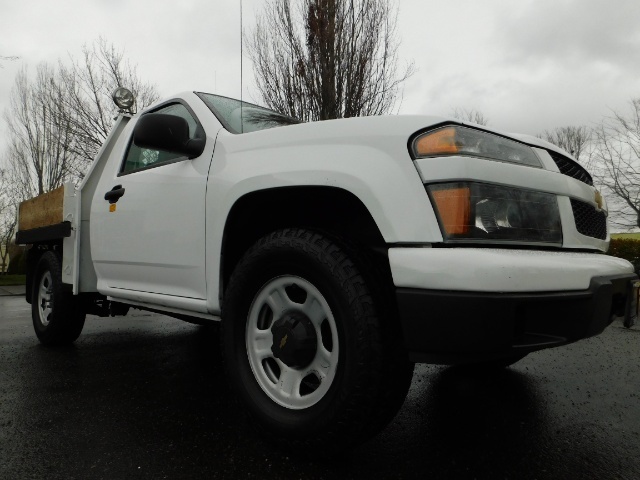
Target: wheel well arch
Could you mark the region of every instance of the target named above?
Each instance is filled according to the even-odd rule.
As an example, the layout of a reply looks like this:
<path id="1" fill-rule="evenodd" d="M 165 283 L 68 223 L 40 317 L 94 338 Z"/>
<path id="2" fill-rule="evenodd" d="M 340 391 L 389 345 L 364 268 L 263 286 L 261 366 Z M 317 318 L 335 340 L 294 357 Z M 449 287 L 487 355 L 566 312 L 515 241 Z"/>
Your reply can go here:
<path id="1" fill-rule="evenodd" d="M 319 186 L 297 186 L 272 188 L 249 193 L 239 198 L 232 207 L 227 218 L 222 241 L 221 282 L 221 298 L 236 265 L 246 251 L 260 238 L 276 230 L 289 227 L 299 227 L 320 231 L 330 236 L 339 238 L 343 243 L 356 250 L 369 261 L 374 263 L 378 272 L 391 278 L 386 243 L 376 223 L 366 206 L 356 195 L 339 187 Z"/>

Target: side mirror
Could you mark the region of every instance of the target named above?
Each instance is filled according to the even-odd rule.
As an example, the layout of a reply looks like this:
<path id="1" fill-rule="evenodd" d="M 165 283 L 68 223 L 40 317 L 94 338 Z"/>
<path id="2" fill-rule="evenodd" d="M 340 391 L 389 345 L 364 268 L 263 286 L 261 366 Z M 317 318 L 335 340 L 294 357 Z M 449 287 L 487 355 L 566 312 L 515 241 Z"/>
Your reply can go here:
<path id="1" fill-rule="evenodd" d="M 184 118 L 172 115 L 157 113 L 150 113 L 142 116 L 138 121 L 134 129 L 133 138 L 134 144 L 139 147 L 170 152 L 184 155 L 190 158 L 198 157 L 204 150 L 205 144 L 205 140 L 196 138 L 192 140 L 189 136 L 189 127 L 187 122 Z"/>

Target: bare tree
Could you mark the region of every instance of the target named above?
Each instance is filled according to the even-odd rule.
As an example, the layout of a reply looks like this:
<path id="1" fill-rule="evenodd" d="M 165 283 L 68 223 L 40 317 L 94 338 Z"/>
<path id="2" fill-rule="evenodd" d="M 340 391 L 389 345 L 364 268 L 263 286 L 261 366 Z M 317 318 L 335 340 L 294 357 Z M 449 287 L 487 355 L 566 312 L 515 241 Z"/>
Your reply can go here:
<path id="1" fill-rule="evenodd" d="M 154 86 L 141 82 L 136 73 L 136 69 L 124 60 L 123 52 L 117 50 L 103 39 L 99 39 L 90 47 L 84 46 L 81 61 L 71 58 L 70 67 L 59 61 L 57 68 L 47 64 L 38 65 L 35 79 L 30 82 L 25 67 L 18 73 L 10 100 L 10 108 L 3 114 L 9 129 L 9 146 L 5 156 L 7 172 L 13 191 L 13 197 L 19 201 L 57 188 L 67 180 L 80 180 L 110 131 L 117 110 L 111 99 L 111 94 L 117 87 L 125 86 L 137 94 L 138 105 L 144 107 L 157 99 L 158 95 Z"/>
<path id="2" fill-rule="evenodd" d="M 588 151 L 592 138 L 592 130 L 586 126 L 568 126 L 564 127 L 558 127 L 550 131 L 546 130 L 541 134 L 537 136 L 563 149 L 572 155 L 581 163 L 588 164 L 590 159 L 590 155 Z"/>
<path id="3" fill-rule="evenodd" d="M 0 170 L 0 274 L 7 272 L 11 241 L 15 232 L 17 219 L 15 209 L 15 203 L 12 198 L 10 192 L 10 187 L 6 170 Z"/>
<path id="4" fill-rule="evenodd" d="M 37 69 L 35 81 L 30 82 L 25 67 L 18 73 L 10 98 L 10 108 L 4 114 L 9 132 L 9 145 L 6 157 L 8 165 L 7 175 L 14 199 L 19 200 L 41 194 L 59 186 L 66 180 L 79 175 L 81 167 L 78 157 L 74 154 L 71 147 L 74 141 L 73 122 L 73 113 L 66 109 L 65 103 L 62 99 L 64 94 L 61 79 L 52 67 L 46 64 L 40 64 Z"/>
<path id="5" fill-rule="evenodd" d="M 630 101 L 630 113 L 626 116 L 618 112 L 613 112 L 612 116 L 604 119 L 594 130 L 595 146 L 594 151 L 595 177 L 608 191 L 610 199 L 610 210 L 617 213 L 611 217 L 612 224 L 622 228 L 635 228 L 640 227 L 640 97 Z"/>
<path id="6" fill-rule="evenodd" d="M 156 101 L 159 96 L 155 86 L 144 82 L 138 77 L 136 68 L 124 59 L 124 52 L 117 49 L 103 38 L 100 38 L 90 46 L 83 46 L 81 60 L 71 59 L 71 66 L 66 66 L 61 61 L 59 67 L 60 77 L 65 87 L 64 96 L 65 108 L 73 113 L 70 117 L 75 141 L 71 147 L 74 153 L 88 163 L 92 161 L 109 132 L 117 112 L 110 95 L 117 87 L 126 87 L 134 93 L 138 107 L 143 108 Z"/>
<path id="7" fill-rule="evenodd" d="M 485 126 L 489 124 L 489 120 L 481 111 L 474 109 L 468 110 L 464 108 L 459 108 L 457 107 L 453 109 L 453 117 L 463 121 L 471 122 L 476 124 Z"/>
<path id="8" fill-rule="evenodd" d="M 14 206 L 10 206 L 12 207 L 7 209 L 2 213 L 0 215 L 0 273 L 6 273 L 9 265 L 9 257 L 11 250 L 13 237 L 15 233 L 17 218 Z"/>
<path id="9" fill-rule="evenodd" d="M 286 115 L 306 121 L 389 113 L 393 109 L 401 85 L 414 71 L 412 63 L 398 73 L 398 42 L 396 38 L 397 9 L 386 0 L 269 0 L 247 42 L 249 53 L 254 65 L 256 81 L 264 103 L 272 109 Z"/>

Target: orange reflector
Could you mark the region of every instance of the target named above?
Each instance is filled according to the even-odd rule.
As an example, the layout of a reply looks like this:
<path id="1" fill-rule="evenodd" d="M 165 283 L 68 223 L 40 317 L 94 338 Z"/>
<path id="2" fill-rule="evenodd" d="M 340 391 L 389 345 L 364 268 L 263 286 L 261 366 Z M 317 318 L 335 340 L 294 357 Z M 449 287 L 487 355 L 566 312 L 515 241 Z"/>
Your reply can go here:
<path id="1" fill-rule="evenodd" d="M 440 218 L 447 235 L 451 235 L 468 234 L 470 227 L 470 190 L 467 186 L 463 188 L 457 188 L 437 190 L 432 190 L 432 195 L 435 201 Z"/>
<path id="2" fill-rule="evenodd" d="M 459 148 L 456 144 L 456 129 L 451 127 L 441 129 L 418 138 L 415 144 L 415 148 L 417 156 L 426 156 L 446 154 L 454 154 L 459 152 Z"/>
<path id="3" fill-rule="evenodd" d="M 109 207 L 109 211 L 111 212 L 115 212 L 116 210 L 116 204 L 114 203 L 115 204 L 110 204 Z"/>

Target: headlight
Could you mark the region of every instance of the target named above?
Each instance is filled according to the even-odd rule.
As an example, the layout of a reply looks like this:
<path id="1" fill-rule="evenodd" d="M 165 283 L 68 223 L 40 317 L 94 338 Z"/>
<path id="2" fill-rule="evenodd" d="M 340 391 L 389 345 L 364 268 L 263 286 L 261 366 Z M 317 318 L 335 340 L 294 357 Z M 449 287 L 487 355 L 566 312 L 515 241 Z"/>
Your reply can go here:
<path id="1" fill-rule="evenodd" d="M 418 135 L 412 143 L 413 156 L 417 158 L 437 156 L 458 155 L 467 155 L 542 168 L 542 163 L 531 148 L 516 141 L 478 130 L 457 126 L 447 126 Z"/>
<path id="2" fill-rule="evenodd" d="M 433 184 L 426 187 L 437 214 L 443 236 L 446 241 L 508 241 L 522 243 L 535 243 L 562 244 L 561 224 L 556 195 L 501 186 L 469 182 L 452 182 L 441 184 Z"/>

